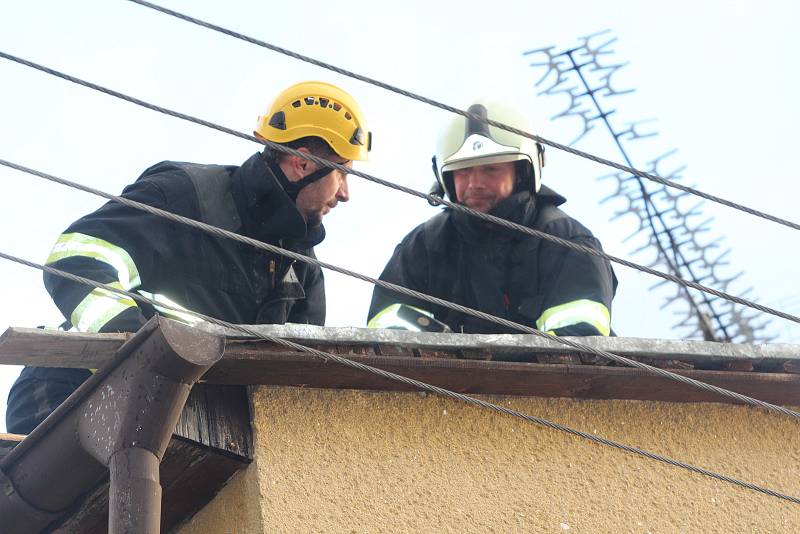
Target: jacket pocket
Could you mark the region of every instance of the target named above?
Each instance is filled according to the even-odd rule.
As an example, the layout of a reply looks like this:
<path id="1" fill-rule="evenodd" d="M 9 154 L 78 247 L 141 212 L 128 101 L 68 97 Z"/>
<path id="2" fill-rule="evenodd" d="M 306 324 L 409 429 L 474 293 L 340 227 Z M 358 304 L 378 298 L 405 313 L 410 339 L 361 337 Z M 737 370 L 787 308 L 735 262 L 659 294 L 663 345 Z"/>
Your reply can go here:
<path id="1" fill-rule="evenodd" d="M 540 295 L 535 295 L 533 296 L 525 297 L 520 300 L 514 311 L 522 323 L 535 327 L 536 321 L 542 314 L 544 302 L 544 296 Z"/>
<path id="2" fill-rule="evenodd" d="M 290 266 L 286 273 L 281 280 L 277 282 L 274 289 L 268 297 L 268 300 L 260 306 L 257 316 L 257 324 L 282 324 L 286 322 L 295 303 L 306 298 L 305 291 L 296 274 L 293 266 Z"/>

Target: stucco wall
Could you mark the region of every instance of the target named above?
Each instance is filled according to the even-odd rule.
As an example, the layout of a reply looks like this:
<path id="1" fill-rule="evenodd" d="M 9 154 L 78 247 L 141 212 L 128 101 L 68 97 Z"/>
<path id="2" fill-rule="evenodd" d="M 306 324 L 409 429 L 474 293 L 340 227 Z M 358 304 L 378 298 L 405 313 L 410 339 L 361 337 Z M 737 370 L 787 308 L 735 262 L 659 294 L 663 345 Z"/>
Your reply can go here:
<path id="1" fill-rule="evenodd" d="M 248 468 L 236 474 L 212 501 L 186 523 L 174 529 L 173 532 L 179 534 L 255 534 L 265 532 L 264 527 L 265 523 L 263 515 L 262 497 L 260 493 L 261 484 L 258 478 L 258 470 L 251 464 Z"/>
<path id="2" fill-rule="evenodd" d="M 256 461 L 180 532 L 565 532 L 576 533 L 769 532 L 800 532 L 800 506 L 582 440 L 565 434 L 449 400 L 412 393 L 385 393 L 287 388 L 257 388 L 253 396 Z M 512 397 L 490 398 L 503 405 L 797 496 L 800 492 L 800 424 L 747 407 L 716 404 L 674 404 L 632 401 L 585 401 Z M 248 517 L 237 523 L 237 510 Z"/>

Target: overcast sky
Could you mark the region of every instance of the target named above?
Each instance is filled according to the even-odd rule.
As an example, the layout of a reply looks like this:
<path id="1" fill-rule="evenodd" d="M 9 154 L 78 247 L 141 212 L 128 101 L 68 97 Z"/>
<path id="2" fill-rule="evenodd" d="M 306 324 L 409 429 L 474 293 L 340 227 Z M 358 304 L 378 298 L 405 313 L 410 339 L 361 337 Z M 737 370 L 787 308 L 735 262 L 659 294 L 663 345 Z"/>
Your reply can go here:
<path id="1" fill-rule="evenodd" d="M 797 222 L 798 167 L 794 159 L 800 88 L 796 54 L 800 47 L 796 1 L 559 2 L 287 2 L 164 0 L 163 5 L 465 109 L 477 97 L 500 99 L 526 113 L 537 133 L 567 144 L 581 127 L 574 120 L 549 121 L 566 103 L 554 97 L 538 96 L 534 83 L 543 72 L 530 68 L 523 51 L 548 45 L 573 46 L 581 36 L 608 28 L 617 38 L 614 59 L 631 62 L 618 76 L 619 86 L 638 90 L 613 100 L 619 122 L 655 117 L 659 137 L 648 141 L 651 150 L 680 149 L 670 161 L 687 166 L 685 183 Z M 0 49 L 165 106 L 249 133 L 274 94 L 299 80 L 318 79 L 341 85 L 359 100 L 374 133 L 374 151 L 362 170 L 426 192 L 431 183 L 430 158 L 447 112 L 166 16 L 123 0 L 29 1 L 0 1 Z M 0 59 L 0 157 L 117 194 L 151 164 L 165 159 L 238 165 L 258 149 L 257 145 L 138 107 Z M 397 242 L 413 227 L 437 212 L 425 202 L 351 177 L 351 202 L 338 208 L 325 220 L 329 238 L 316 251 L 320 259 L 377 277 Z M 740 283 L 730 288 L 736 295 L 751 287 L 761 302 L 794 313 L 800 312 L 800 290 L 796 289 L 798 233 L 725 208 L 706 204 L 705 213 L 715 218 L 710 231 L 732 249 L 730 275 L 744 270 Z M 56 238 L 72 221 L 97 208 L 103 200 L 0 167 L 2 251 L 42 263 Z M 632 217 L 609 222 L 616 206 L 597 202 L 612 192 L 611 183 L 597 180 L 609 170 L 550 148 L 543 182 L 568 197 L 565 209 L 592 229 L 610 253 L 645 263 L 648 255 L 630 255 L 635 246 L 621 241 L 636 228 Z M 620 284 L 612 323 L 619 334 L 640 337 L 679 337 L 672 311 L 659 309 L 669 288 L 651 291 L 652 277 L 617 267 Z M 5 262 L 0 263 L 0 332 L 8 326 L 58 325 L 62 319 L 43 287 L 40 273 Z M 364 283 L 327 272 L 328 325 L 363 325 L 372 288 Z M 620 157 L 600 129 L 583 139 L 577 147 L 620 162 Z M 783 342 L 800 342 L 798 327 L 775 317 L 769 330 Z M 0 368 L 0 432 L 4 427 L 4 400 L 18 368 Z"/>

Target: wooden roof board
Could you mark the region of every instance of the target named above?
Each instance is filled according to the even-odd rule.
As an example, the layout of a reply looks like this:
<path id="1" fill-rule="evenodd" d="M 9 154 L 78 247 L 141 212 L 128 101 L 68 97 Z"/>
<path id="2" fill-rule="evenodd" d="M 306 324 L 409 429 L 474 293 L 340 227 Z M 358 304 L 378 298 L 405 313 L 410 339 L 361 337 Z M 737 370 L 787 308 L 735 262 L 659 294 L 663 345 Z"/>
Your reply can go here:
<path id="1" fill-rule="evenodd" d="M 500 359 L 523 353 L 554 354 L 576 353 L 576 349 L 532 335 L 524 334 L 439 334 L 346 327 L 321 327 L 310 325 L 256 325 L 250 327 L 266 335 L 291 339 L 304 344 L 361 346 L 368 345 L 401 345 L 410 349 L 423 348 L 434 350 L 488 350 Z M 0 364 L 79 367 L 98 366 L 133 334 L 93 334 L 14 327 L 10 327 L 0 337 Z M 708 362 L 731 362 L 744 360 L 766 362 L 800 362 L 800 346 L 788 344 L 771 344 L 755 345 L 694 341 L 612 337 L 582 337 L 573 339 L 591 347 L 626 356 L 634 356 L 665 360 L 684 360 L 697 363 Z M 227 336 L 231 340 L 243 338 L 235 332 L 211 325 L 205 325 L 204 329 Z"/>
<path id="2" fill-rule="evenodd" d="M 132 334 L 125 333 L 101 334 L 56 331 L 32 328 L 22 328 L 10 327 L 0 337 L 0 363 L 14 365 L 34 365 L 42 367 L 59 367 L 98 368 L 112 356 Z"/>
<path id="3" fill-rule="evenodd" d="M 0 461 L 20 442 L 24 439 L 25 436 L 14 434 L 0 433 Z"/>
<path id="4" fill-rule="evenodd" d="M 635 368 L 604 365 L 596 359 L 534 336 L 518 335 L 425 334 L 387 330 L 312 327 L 304 325 L 260 325 L 258 329 L 269 335 L 282 336 L 374 366 L 460 392 L 473 393 L 611 399 L 631 399 L 688 402 L 710 401 L 727 402 L 726 398 L 666 379 Z M 619 338 L 579 338 L 582 342 L 773 403 L 800 405 L 800 359 L 800 347 L 792 345 L 741 345 L 686 341 Z M 249 385 L 254 384 L 341 388 L 406 390 L 410 387 L 316 358 L 269 342 L 238 337 L 228 339 L 223 359 L 202 378 L 207 383 Z M 0 363 L 76 367 L 100 367 L 127 338 L 128 334 L 85 334 L 10 327 L 0 338 Z M 496 361 L 499 359 L 513 359 L 525 361 Z"/>
<path id="5" fill-rule="evenodd" d="M 674 402 L 732 402 L 731 399 L 634 368 L 611 366 L 530 363 L 451 359 L 430 359 L 410 356 L 378 356 L 346 355 L 349 359 L 461 393 L 604 399 L 652 400 Z M 225 358 L 204 375 L 203 380 L 214 383 L 279 385 L 305 387 L 410 391 L 412 387 L 371 374 L 303 354 L 273 352 L 256 358 L 251 351 L 241 355 L 230 343 Z M 692 370 L 675 370 L 676 373 L 777 404 L 800 405 L 800 378 L 799 374 Z"/>

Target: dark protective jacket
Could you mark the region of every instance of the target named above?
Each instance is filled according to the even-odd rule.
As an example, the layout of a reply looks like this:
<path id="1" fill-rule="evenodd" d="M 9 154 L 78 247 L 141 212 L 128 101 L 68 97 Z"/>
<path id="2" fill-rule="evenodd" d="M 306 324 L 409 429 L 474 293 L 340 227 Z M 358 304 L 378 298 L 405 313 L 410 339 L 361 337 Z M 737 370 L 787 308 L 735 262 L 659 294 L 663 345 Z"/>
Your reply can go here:
<path id="1" fill-rule="evenodd" d="M 204 232 L 111 201 L 93 213 L 76 221 L 60 236 L 47 262 L 53 267 L 147 296 L 168 305 L 174 304 L 233 323 L 254 324 L 294 322 L 323 325 L 325 318 L 325 298 L 322 270 L 236 242 L 211 236 Z M 152 167 L 122 192 L 125 197 L 307 255 L 314 256 L 313 247 L 324 239 L 324 227 L 307 228 L 306 223 L 278 181 L 285 178 L 275 162 L 256 153 L 240 167 L 171 162 L 162 162 Z M 79 331 L 100 332 L 137 331 L 155 312 L 154 308 L 45 273 L 45 286 L 64 315 Z M 88 370 L 26 367 L 12 388 L 8 398 L 7 427 L 11 432 L 27 434 L 90 375 Z M 191 320 L 189 316 L 176 316 L 180 320 Z M 160 310 L 169 317 L 172 312 Z"/>
<path id="2" fill-rule="evenodd" d="M 446 210 L 412 230 L 397 247 L 381 275 L 381 279 L 507 319 L 560 335 L 609 335 L 611 303 L 618 283 L 608 261 L 488 223 L 463 213 Z M 565 199 L 545 186 L 534 199 L 528 192 L 516 193 L 495 207 L 492 214 L 601 251 L 601 244 L 583 225 L 557 208 Z M 375 287 L 369 313 L 369 326 L 394 328 L 408 326 L 397 315 L 398 304 L 405 304 L 432 315 L 456 332 L 475 333 L 511 333 L 506 327 L 381 288 Z"/>
<path id="3" fill-rule="evenodd" d="M 230 240 L 213 237 L 202 231 L 110 201 L 98 210 L 74 222 L 59 239 L 47 262 L 53 267 L 140 293 L 233 323 L 256 324 L 293 322 L 323 325 L 325 317 L 325 299 L 321 269 Z M 137 181 L 125 189 L 122 196 L 307 255 L 313 255 L 313 247 L 324 239 L 324 227 L 307 228 L 304 219 L 279 184 L 276 174 L 282 170 L 256 153 L 240 167 L 162 162 L 145 171 Z M 45 273 L 45 284 L 57 306 L 78 330 L 94 332 L 135 331 L 154 313 L 153 308 L 127 299 L 109 298 L 104 292 Z"/>

